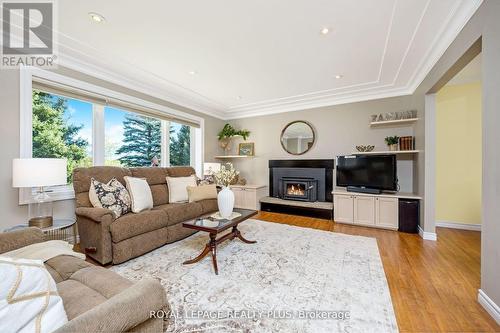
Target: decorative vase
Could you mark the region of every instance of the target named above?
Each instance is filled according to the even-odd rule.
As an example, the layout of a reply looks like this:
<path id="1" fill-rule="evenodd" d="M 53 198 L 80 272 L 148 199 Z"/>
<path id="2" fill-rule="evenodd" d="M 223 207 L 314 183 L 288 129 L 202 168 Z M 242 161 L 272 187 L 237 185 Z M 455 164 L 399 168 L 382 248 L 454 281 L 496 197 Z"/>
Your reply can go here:
<path id="1" fill-rule="evenodd" d="M 233 211 L 235 197 L 234 199 L 234 194 L 230 188 L 228 187 L 223 187 L 223 189 L 218 193 L 217 198 L 218 207 L 221 217 L 226 219 L 230 217 Z"/>
<path id="2" fill-rule="evenodd" d="M 392 151 L 397 151 L 398 149 L 398 144 L 392 144 L 390 145 L 389 146 L 389 150 Z"/>

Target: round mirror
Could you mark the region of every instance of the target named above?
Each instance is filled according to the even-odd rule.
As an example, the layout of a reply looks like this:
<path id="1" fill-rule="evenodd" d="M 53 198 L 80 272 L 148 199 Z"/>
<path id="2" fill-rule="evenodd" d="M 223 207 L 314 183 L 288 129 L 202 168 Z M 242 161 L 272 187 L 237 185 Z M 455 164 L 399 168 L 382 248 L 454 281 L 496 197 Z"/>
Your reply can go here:
<path id="1" fill-rule="evenodd" d="M 315 141 L 315 134 L 314 130 L 310 124 L 304 121 L 295 121 L 288 124 L 283 130 L 281 134 L 281 144 L 284 150 L 291 154 L 296 155 L 300 155 L 305 153 L 311 149 Z"/>

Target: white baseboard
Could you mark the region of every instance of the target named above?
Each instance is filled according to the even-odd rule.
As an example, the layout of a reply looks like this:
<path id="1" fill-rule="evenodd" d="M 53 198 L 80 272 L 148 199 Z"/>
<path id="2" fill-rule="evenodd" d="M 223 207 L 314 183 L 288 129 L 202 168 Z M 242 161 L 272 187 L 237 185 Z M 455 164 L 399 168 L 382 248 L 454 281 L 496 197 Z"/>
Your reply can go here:
<path id="1" fill-rule="evenodd" d="M 500 307 L 496 304 L 485 294 L 483 290 L 479 289 L 478 292 L 478 301 L 487 312 L 494 318 L 496 322 L 500 325 Z"/>
<path id="2" fill-rule="evenodd" d="M 457 229 L 466 230 L 477 231 L 481 231 L 481 224 L 470 224 L 462 223 L 451 221 L 439 220 L 441 221 L 436 221 L 436 227 L 440 227 Z"/>
<path id="3" fill-rule="evenodd" d="M 420 236 L 421 237 L 425 240 L 437 241 L 437 235 L 436 233 L 426 232 L 420 227 L 422 226 L 418 226 L 418 232 Z"/>

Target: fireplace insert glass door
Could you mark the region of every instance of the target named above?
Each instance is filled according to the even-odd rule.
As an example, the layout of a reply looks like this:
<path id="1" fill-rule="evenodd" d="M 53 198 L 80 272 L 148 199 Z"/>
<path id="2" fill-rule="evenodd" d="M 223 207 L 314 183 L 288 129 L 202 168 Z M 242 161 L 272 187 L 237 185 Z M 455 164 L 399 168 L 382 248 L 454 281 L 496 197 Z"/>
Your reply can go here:
<path id="1" fill-rule="evenodd" d="M 317 201 L 317 181 L 313 179 L 301 178 L 285 178 L 285 177 L 280 180 L 281 196 L 279 196 L 283 199 L 305 201 Z"/>

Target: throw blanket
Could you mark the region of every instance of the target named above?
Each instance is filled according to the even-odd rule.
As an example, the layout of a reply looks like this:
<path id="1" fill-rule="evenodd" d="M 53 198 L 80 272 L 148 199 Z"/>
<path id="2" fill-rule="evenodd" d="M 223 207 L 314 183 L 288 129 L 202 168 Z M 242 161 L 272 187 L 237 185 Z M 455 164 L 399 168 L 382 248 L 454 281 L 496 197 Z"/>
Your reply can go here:
<path id="1" fill-rule="evenodd" d="M 57 240 L 53 240 L 44 242 L 32 244 L 9 252 L 3 253 L 2 256 L 7 257 L 19 259 L 24 258 L 22 259 L 42 260 L 42 262 L 46 262 L 48 260 L 60 255 L 67 255 L 76 257 L 85 260 L 85 255 L 81 253 L 78 253 L 72 250 L 72 245 L 65 241 Z"/>

